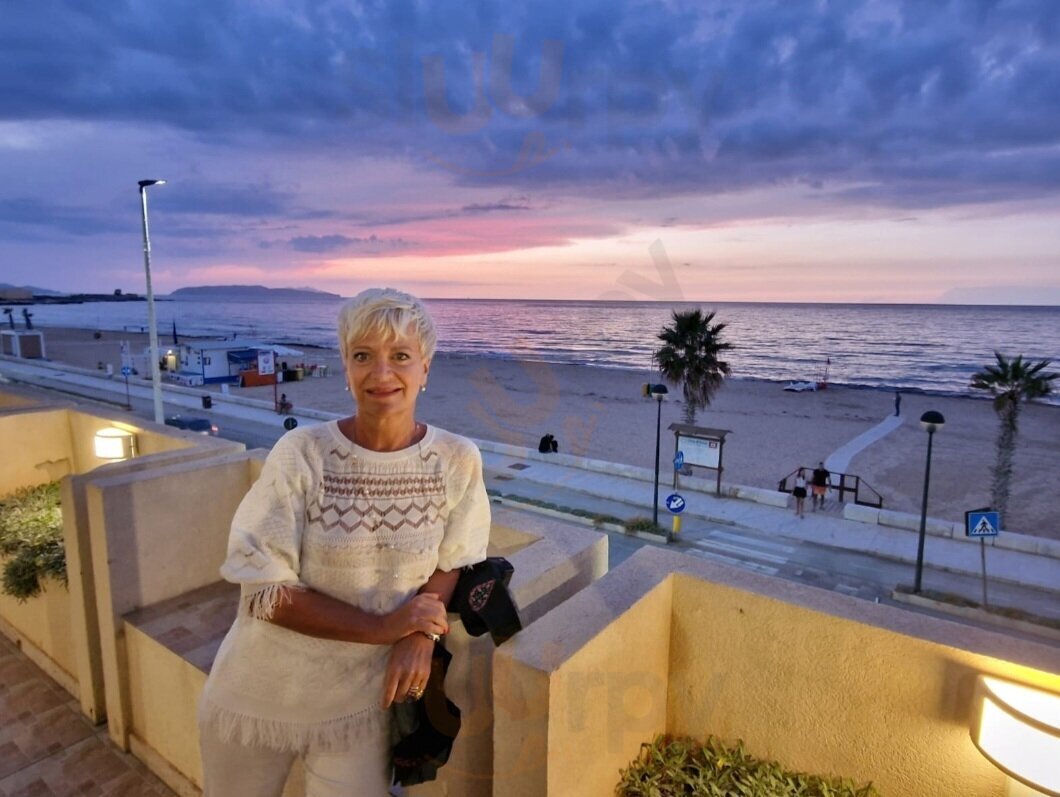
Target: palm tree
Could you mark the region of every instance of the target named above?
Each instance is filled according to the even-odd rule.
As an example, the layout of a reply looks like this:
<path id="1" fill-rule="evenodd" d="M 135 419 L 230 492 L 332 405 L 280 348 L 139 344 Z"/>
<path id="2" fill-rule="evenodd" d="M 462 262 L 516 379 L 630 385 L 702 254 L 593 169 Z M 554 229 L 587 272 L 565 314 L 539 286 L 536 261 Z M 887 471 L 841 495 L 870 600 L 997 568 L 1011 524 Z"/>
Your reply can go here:
<path id="1" fill-rule="evenodd" d="M 1000 428 L 996 446 L 997 454 L 992 477 L 991 494 L 992 506 L 1001 513 L 1003 523 L 1009 498 L 1018 425 L 1018 418 L 1022 403 L 1049 395 L 1052 391 L 1052 381 L 1058 378 L 1060 374 L 1045 371 L 1052 361 L 1044 360 L 1034 363 L 1024 361 L 1021 354 L 1010 360 L 995 350 L 996 364 L 988 365 L 972 376 L 971 388 L 989 391 L 994 397 L 993 406 L 1000 419 Z"/>
<path id="2" fill-rule="evenodd" d="M 681 385 L 685 402 L 684 411 L 685 424 L 694 425 L 697 411 L 709 406 L 712 397 L 730 371 L 728 363 L 718 358 L 721 353 L 734 347 L 721 339 L 727 324 L 712 324 L 715 312 L 704 313 L 698 309 L 683 312 L 673 311 L 671 324 L 665 327 L 657 336 L 663 343 L 656 356 L 663 377 L 672 384 Z"/>

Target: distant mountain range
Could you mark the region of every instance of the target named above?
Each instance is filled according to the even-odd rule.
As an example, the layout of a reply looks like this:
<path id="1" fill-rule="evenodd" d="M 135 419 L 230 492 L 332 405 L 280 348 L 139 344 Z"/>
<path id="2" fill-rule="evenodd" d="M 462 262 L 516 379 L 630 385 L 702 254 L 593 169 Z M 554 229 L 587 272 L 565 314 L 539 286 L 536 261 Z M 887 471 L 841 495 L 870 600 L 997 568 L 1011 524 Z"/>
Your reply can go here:
<path id="1" fill-rule="evenodd" d="M 0 283 L 0 290 L 8 290 L 12 289 L 19 290 L 23 290 L 34 296 L 59 296 L 66 295 L 62 292 L 33 286 L 17 286 L 6 283 Z"/>
<path id="2" fill-rule="evenodd" d="M 202 286 L 186 287 L 175 290 L 168 297 L 175 299 L 224 299 L 263 300 L 334 300 L 344 298 L 337 294 L 310 288 L 270 288 L 259 285 L 216 285 L 212 286 Z"/>

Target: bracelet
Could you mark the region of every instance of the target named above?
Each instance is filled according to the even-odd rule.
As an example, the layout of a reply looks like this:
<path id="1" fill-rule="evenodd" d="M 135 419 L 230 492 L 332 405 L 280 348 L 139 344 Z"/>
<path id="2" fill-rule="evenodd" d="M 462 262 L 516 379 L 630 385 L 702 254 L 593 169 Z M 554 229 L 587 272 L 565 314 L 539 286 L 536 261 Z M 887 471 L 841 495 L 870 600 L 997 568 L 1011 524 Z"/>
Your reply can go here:
<path id="1" fill-rule="evenodd" d="M 433 642 L 437 643 L 441 641 L 441 635 L 435 633 L 429 632 L 420 632 L 425 636 Z"/>

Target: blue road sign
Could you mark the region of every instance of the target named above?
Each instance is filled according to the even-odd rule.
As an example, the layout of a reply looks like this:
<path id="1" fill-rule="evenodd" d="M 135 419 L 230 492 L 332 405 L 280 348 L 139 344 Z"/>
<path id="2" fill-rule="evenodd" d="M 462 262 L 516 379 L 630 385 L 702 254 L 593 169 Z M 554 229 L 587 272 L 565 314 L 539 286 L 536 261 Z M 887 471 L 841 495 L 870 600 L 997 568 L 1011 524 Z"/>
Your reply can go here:
<path id="1" fill-rule="evenodd" d="M 996 511 L 984 510 L 966 511 L 966 537 L 983 537 L 998 536 L 1000 528 L 1000 513 Z"/>
<path id="2" fill-rule="evenodd" d="M 298 426 L 298 422 L 296 418 L 292 417 L 286 417 L 283 422 L 283 426 L 285 430 L 290 431 L 294 429 Z"/>
<path id="3" fill-rule="evenodd" d="M 665 504 L 668 510 L 673 514 L 680 514 L 686 507 L 686 503 L 684 498 L 680 494 L 672 493 L 665 500 Z"/>
<path id="4" fill-rule="evenodd" d="M 674 457 L 673 462 L 675 470 L 681 470 L 684 465 L 684 455 L 682 451 L 678 451 Z"/>
<path id="5" fill-rule="evenodd" d="M 129 366 L 122 366 L 121 370 L 121 374 L 126 377 L 132 375 L 132 368 Z"/>

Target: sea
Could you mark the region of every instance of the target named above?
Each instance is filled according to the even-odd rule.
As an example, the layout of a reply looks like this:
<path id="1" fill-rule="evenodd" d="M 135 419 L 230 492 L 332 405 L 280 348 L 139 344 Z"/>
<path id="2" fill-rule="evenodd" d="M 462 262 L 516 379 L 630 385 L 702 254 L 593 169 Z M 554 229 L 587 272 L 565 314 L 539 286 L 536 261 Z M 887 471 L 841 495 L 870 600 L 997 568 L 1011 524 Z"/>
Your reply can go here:
<path id="1" fill-rule="evenodd" d="M 724 338 L 734 346 L 727 356 L 733 377 L 782 381 L 819 381 L 874 389 L 969 395 L 971 374 L 993 361 L 993 351 L 1052 361 L 1060 371 L 1060 307 L 859 304 L 733 303 L 426 299 L 439 330 L 439 350 L 452 355 L 569 363 L 598 367 L 643 369 L 650 379 L 658 332 L 676 311 L 698 307 L 715 312 L 715 323 L 725 323 Z M 247 338 L 290 345 L 337 348 L 335 319 L 342 300 L 252 301 L 174 299 L 156 301 L 160 339 L 169 342 L 174 322 L 180 335 Z M 81 304 L 29 306 L 33 322 L 40 325 L 138 331 L 147 325 L 146 302 L 93 302 Z"/>

